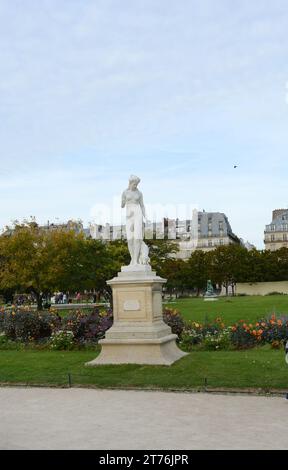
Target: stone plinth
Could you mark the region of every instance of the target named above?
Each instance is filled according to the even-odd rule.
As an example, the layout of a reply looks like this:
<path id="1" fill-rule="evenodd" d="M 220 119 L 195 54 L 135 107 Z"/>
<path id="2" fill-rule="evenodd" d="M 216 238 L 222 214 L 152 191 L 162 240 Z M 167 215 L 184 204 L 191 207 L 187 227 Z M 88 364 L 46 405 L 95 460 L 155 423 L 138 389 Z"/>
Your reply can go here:
<path id="1" fill-rule="evenodd" d="M 211 301 L 209 302 L 214 301 L 218 301 L 218 296 L 214 295 L 216 296 L 204 296 L 204 301 Z"/>
<path id="2" fill-rule="evenodd" d="M 105 339 L 99 341 L 102 347 L 100 355 L 94 360 L 85 365 L 91 366 L 102 364 L 122 364 L 126 363 L 147 364 L 157 364 L 170 365 L 185 355 L 176 345 L 177 335 L 171 334 L 171 328 L 163 322 L 162 307 L 162 285 L 167 281 L 160 277 L 148 266 L 137 266 L 137 270 L 130 267 L 123 267 L 118 276 L 106 283 L 112 286 L 113 296 L 113 307 L 114 321 L 112 327 L 106 332 Z"/>

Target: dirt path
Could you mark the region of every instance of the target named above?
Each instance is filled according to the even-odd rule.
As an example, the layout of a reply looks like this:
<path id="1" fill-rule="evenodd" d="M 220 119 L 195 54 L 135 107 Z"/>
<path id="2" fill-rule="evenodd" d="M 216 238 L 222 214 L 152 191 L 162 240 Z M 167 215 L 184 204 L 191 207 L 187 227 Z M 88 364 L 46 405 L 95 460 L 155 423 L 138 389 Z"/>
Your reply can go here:
<path id="1" fill-rule="evenodd" d="M 217 395 L 198 393 L 174 393 L 135 391 L 113 391 L 85 389 L 62 389 L 1 387 L 0 392 L 0 449 L 144 449 L 182 449 L 288 449 L 287 417 L 288 411 L 288 401 L 281 397 L 268 397 Z"/>

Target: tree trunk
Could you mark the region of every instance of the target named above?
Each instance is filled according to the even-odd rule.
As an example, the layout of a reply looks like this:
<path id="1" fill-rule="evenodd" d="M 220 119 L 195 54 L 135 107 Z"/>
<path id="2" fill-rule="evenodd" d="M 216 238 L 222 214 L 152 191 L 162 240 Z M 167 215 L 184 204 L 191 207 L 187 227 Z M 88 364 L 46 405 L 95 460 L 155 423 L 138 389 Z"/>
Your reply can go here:
<path id="1" fill-rule="evenodd" d="M 39 293 L 35 292 L 37 303 L 37 310 L 43 310 L 43 297 L 41 293 Z"/>

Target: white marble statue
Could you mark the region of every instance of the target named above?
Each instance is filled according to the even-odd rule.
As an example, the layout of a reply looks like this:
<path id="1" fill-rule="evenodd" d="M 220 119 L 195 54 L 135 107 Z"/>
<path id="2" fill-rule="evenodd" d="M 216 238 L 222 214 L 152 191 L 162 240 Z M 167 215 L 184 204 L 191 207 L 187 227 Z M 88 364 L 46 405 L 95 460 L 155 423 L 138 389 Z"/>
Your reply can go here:
<path id="1" fill-rule="evenodd" d="M 126 232 L 129 252 L 131 257 L 130 266 L 145 265 L 149 265 L 149 247 L 143 242 L 144 234 L 144 225 L 143 223 L 146 218 L 145 209 L 143 201 L 143 196 L 137 187 L 141 179 L 134 175 L 131 175 L 129 179 L 129 185 L 122 195 L 122 208 L 126 207 Z"/>

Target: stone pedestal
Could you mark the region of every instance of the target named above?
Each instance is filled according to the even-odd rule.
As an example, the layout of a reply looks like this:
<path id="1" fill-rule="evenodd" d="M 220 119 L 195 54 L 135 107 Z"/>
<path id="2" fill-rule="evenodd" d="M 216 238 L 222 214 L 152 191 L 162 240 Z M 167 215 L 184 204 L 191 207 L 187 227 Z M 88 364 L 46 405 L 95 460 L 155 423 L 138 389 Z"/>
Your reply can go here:
<path id="1" fill-rule="evenodd" d="M 99 341 L 102 347 L 100 355 L 94 360 L 85 365 L 92 366 L 102 364 L 124 364 L 128 363 L 170 365 L 185 355 L 176 345 L 177 335 L 171 334 L 171 328 L 163 322 L 162 307 L 162 285 L 167 281 L 157 276 L 150 266 L 139 266 L 131 267 L 123 267 L 117 277 L 107 282 L 112 287 L 113 295 L 113 307 L 114 321 L 112 327 L 106 332 L 105 339 Z"/>
<path id="2" fill-rule="evenodd" d="M 218 296 L 216 295 L 212 295 L 210 296 L 204 296 L 204 301 L 211 301 L 209 302 L 214 301 L 218 301 Z"/>

